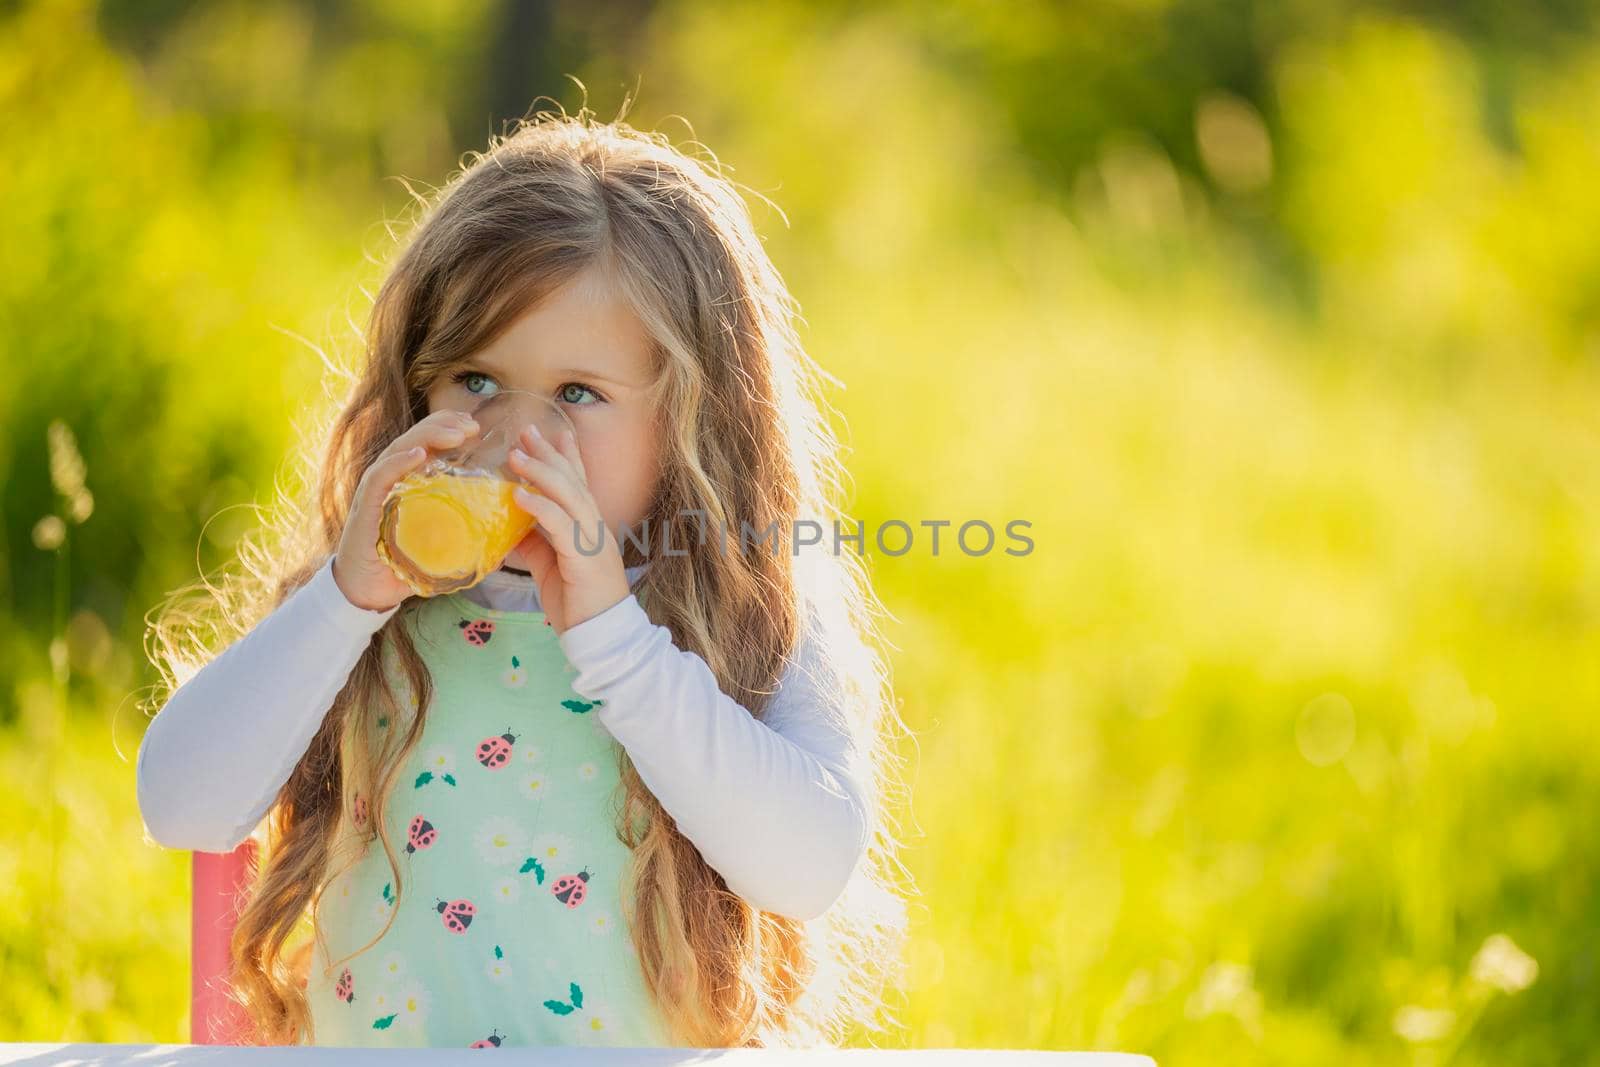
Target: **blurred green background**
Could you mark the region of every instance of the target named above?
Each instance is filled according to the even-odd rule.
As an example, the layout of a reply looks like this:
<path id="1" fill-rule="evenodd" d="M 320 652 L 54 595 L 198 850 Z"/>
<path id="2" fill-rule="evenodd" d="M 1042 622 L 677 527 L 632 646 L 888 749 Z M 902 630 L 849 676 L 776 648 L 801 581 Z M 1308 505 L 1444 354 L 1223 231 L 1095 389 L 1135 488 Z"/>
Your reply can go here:
<path id="1" fill-rule="evenodd" d="M 0 811 L 0 1040 L 186 1041 L 188 856 L 142 844 L 132 770 L 154 672 L 142 649 L 145 615 L 168 592 L 225 563 L 255 504 L 269 505 L 295 415 L 321 397 L 319 347 L 348 354 L 412 183 L 433 188 L 540 94 L 609 119 L 631 93 L 630 123 L 708 146 L 749 189 L 758 227 L 804 310 L 807 348 L 837 377 L 860 519 L 1031 521 L 1032 555 L 966 558 L 949 542 L 869 564 L 887 606 L 912 771 L 906 859 L 920 886 L 894 1045 L 1126 1049 L 1180 1064 L 1550 1063 L 1589 1060 L 1597 1043 L 1600 647 L 1600 44 L 1593 3 L 1092 0 L 1084 3 L 444 3 L 252 4 L 169 2 L 0 4 L 0 346 L 0 510 Z"/>

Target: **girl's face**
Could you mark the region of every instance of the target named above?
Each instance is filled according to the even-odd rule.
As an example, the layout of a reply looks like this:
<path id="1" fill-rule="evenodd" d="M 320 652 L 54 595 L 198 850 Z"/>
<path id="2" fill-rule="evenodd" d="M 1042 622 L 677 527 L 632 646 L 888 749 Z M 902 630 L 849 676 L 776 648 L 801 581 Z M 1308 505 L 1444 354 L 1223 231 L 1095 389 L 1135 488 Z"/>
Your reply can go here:
<path id="1" fill-rule="evenodd" d="M 448 371 L 425 393 L 429 410 L 470 410 L 497 391 L 519 389 L 549 397 L 567 414 L 573 424 L 589 487 L 612 537 L 624 524 L 638 528 L 652 500 L 659 471 L 659 446 L 645 395 L 651 379 L 650 342 L 641 321 L 613 294 L 600 272 L 590 269 L 580 274 L 517 319 L 499 338 L 467 360 Z M 527 571 L 525 539 L 504 559 L 504 565 Z"/>

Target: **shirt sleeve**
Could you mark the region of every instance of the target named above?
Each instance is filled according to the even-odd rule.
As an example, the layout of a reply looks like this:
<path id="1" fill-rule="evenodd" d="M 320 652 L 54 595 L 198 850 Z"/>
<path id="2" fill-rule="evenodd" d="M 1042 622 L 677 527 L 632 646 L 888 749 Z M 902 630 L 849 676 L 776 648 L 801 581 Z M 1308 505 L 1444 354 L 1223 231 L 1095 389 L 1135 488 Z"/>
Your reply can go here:
<path id="1" fill-rule="evenodd" d="M 251 834 L 306 751 L 372 636 L 399 607 L 373 612 L 350 602 L 333 578 L 331 556 L 312 578 L 256 625 L 177 688 L 151 722 L 141 742 L 136 763 L 137 800 L 148 836 L 165 847 L 215 852 L 230 852 Z"/>
<path id="2" fill-rule="evenodd" d="M 734 891 L 761 909 L 805 920 L 819 916 L 839 897 L 867 846 L 871 800 L 858 748 L 842 711 L 827 696 L 826 661 L 810 634 L 802 641 L 761 721 L 722 691 L 711 668 L 699 655 L 678 649 L 667 628 L 653 623 L 633 593 L 615 605 L 562 633 L 560 643 L 577 676 L 571 684 L 582 697 L 603 702 L 595 714 L 627 751 L 641 777 L 681 829 Z"/>

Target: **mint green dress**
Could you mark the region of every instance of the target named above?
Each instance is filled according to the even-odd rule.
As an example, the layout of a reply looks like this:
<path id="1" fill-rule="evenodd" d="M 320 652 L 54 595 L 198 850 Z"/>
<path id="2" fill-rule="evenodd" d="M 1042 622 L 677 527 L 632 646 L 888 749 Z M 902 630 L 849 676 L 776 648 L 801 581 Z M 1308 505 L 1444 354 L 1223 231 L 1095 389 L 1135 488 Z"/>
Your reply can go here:
<path id="1" fill-rule="evenodd" d="M 392 789 L 385 818 L 405 882 L 398 897 L 384 849 L 367 824 L 370 803 L 347 790 L 319 915 L 307 989 L 316 1045 L 349 1047 L 671 1046 L 673 1042 L 647 990 L 622 909 L 632 853 L 617 837 L 620 746 L 597 720 L 597 706 L 570 688 L 575 675 L 543 613 L 488 609 L 457 593 L 425 599 L 405 621 L 432 676 L 435 693 L 422 736 Z M 403 709 L 417 704 L 403 678 L 386 665 Z M 392 912 L 395 922 L 372 947 L 348 960 L 341 959 L 382 931 Z M 404 728 L 380 717 L 376 730 Z"/>

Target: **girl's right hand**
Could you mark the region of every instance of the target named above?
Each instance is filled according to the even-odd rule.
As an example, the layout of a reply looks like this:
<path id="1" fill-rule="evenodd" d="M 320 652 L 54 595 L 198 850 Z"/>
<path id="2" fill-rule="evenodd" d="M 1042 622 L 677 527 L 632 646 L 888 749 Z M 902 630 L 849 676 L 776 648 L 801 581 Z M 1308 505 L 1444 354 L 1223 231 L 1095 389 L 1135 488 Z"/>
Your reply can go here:
<path id="1" fill-rule="evenodd" d="M 477 422 L 467 413 L 444 410 L 432 412 L 398 436 L 360 477 L 332 568 L 335 583 L 353 605 L 374 611 L 388 611 L 414 593 L 376 553 L 383 502 L 393 486 L 407 474 L 427 461 L 429 449 L 446 450 L 460 446 L 468 434 L 480 431 Z"/>

